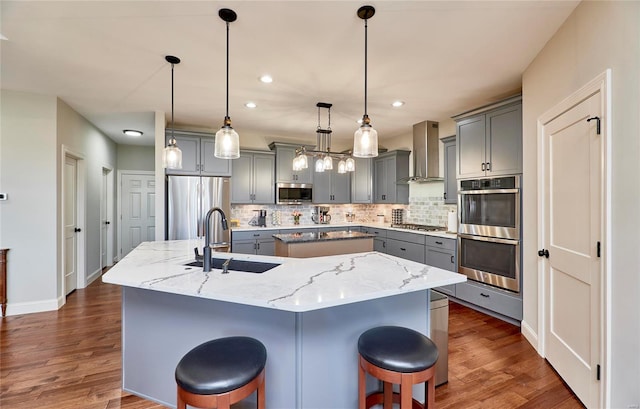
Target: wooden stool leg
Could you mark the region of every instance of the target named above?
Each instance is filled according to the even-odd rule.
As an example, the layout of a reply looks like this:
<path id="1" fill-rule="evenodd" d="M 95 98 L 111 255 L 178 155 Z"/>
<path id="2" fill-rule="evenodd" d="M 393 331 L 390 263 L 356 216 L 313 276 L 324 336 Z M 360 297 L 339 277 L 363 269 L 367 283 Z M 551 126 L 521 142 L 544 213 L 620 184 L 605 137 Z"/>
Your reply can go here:
<path id="1" fill-rule="evenodd" d="M 265 409 L 266 405 L 265 388 L 266 390 L 266 376 L 262 381 L 261 385 L 259 385 L 257 392 L 257 396 L 258 400 L 257 405 L 257 409 Z"/>
<path id="2" fill-rule="evenodd" d="M 400 409 L 412 409 L 412 386 L 413 386 L 410 374 L 403 374 L 401 378 L 400 389 Z"/>
<path id="3" fill-rule="evenodd" d="M 181 390 L 179 386 L 177 389 L 177 409 L 186 409 L 186 404 L 182 398 L 181 394 Z"/>
<path id="4" fill-rule="evenodd" d="M 384 409 L 392 409 L 393 401 L 393 384 L 392 384 L 388 382 L 383 382 L 384 403 L 383 406 Z"/>
<path id="5" fill-rule="evenodd" d="M 358 368 L 358 409 L 366 409 L 366 392 L 365 388 L 366 384 L 365 373 L 364 369 L 359 361 Z"/>
<path id="6" fill-rule="evenodd" d="M 434 376 L 425 382 L 425 408 L 432 409 L 436 408 L 435 407 L 435 373 Z"/>

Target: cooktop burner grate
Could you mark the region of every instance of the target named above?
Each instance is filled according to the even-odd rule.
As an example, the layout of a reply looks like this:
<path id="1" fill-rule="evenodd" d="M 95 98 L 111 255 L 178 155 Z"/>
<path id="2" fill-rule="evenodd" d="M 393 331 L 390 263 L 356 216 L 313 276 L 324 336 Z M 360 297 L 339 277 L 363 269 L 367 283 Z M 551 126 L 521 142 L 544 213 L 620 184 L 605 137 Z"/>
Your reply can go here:
<path id="1" fill-rule="evenodd" d="M 445 231 L 447 227 L 440 226 L 424 225 L 420 224 L 406 223 L 402 223 L 398 224 L 391 224 L 391 227 L 405 229 L 409 230 L 428 231 Z"/>

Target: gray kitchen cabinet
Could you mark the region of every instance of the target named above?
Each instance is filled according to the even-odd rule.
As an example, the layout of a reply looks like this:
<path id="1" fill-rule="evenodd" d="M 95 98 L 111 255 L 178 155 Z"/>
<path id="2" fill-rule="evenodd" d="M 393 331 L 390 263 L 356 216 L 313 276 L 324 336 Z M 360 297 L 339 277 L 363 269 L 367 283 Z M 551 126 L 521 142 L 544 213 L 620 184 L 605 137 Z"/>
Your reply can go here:
<path id="1" fill-rule="evenodd" d="M 456 168 L 456 137 L 454 135 L 441 140 L 444 146 L 444 204 L 457 204 L 457 191 Z"/>
<path id="2" fill-rule="evenodd" d="M 426 236 L 421 234 L 400 232 L 399 231 L 389 230 L 387 231 L 386 248 L 386 253 L 391 255 L 421 263 L 425 263 L 425 242 Z"/>
<path id="3" fill-rule="evenodd" d="M 341 204 L 350 203 L 350 182 L 351 176 L 347 173 L 341 174 L 337 172 L 337 169 L 321 172 L 314 172 L 313 177 L 313 203 L 320 204 Z"/>
<path id="4" fill-rule="evenodd" d="M 477 282 L 469 280 L 467 282 L 455 284 L 456 290 L 455 297 L 459 299 L 470 303 L 492 312 L 511 318 L 517 321 L 522 321 L 523 311 L 522 299 L 518 295 L 511 292 Z"/>
<path id="5" fill-rule="evenodd" d="M 372 158 L 354 158 L 355 164 L 355 170 L 351 174 L 351 203 L 360 203 L 364 204 L 373 203 L 373 177 Z"/>
<path id="6" fill-rule="evenodd" d="M 362 232 L 375 235 L 374 240 L 374 251 L 383 253 L 387 253 L 386 238 L 387 230 L 378 228 L 374 228 L 365 226 L 362 226 L 361 230 Z"/>
<path id="7" fill-rule="evenodd" d="M 275 204 L 275 158 L 273 152 L 247 151 L 240 151 L 240 158 L 233 160 L 231 184 L 231 203 L 238 204 Z"/>
<path id="8" fill-rule="evenodd" d="M 293 160 L 295 156 L 295 151 L 300 145 L 272 142 L 268 147 L 276 152 L 276 179 L 277 183 L 290 183 L 309 184 L 313 183 L 313 171 L 314 167 L 313 159 L 309 156 L 309 168 L 298 171 L 293 171 Z"/>
<path id="9" fill-rule="evenodd" d="M 426 252 L 425 256 L 426 260 L 426 264 L 443 269 L 455 272 L 457 272 L 457 240 L 455 239 L 443 238 L 435 236 L 427 236 L 426 241 Z M 446 286 L 436 288 L 436 290 L 451 296 L 456 296 L 455 285 L 448 285 Z"/>
<path id="10" fill-rule="evenodd" d="M 174 135 L 177 145 L 182 150 L 182 169 L 166 169 L 166 175 L 191 175 L 214 176 L 231 176 L 232 160 L 216 158 L 214 154 L 215 136 L 212 134 L 198 132 L 180 131 L 174 131 Z M 167 144 L 171 136 L 171 129 L 165 130 L 165 139 Z"/>
<path id="11" fill-rule="evenodd" d="M 521 95 L 500 102 L 488 107 L 454 117 L 456 122 L 457 179 L 475 177 L 497 176 L 522 173 L 522 110 Z"/>
<path id="12" fill-rule="evenodd" d="M 398 150 L 382 153 L 374 159 L 373 171 L 374 189 L 374 203 L 385 204 L 408 204 L 409 196 L 409 185 L 406 183 L 397 183 L 398 179 L 409 178 L 409 157 L 410 151 Z"/>
<path id="13" fill-rule="evenodd" d="M 232 231 L 231 234 L 231 250 L 233 253 L 248 254 L 264 255 L 275 256 L 275 239 L 271 236 L 274 234 L 278 234 L 280 230 L 262 230 Z"/>

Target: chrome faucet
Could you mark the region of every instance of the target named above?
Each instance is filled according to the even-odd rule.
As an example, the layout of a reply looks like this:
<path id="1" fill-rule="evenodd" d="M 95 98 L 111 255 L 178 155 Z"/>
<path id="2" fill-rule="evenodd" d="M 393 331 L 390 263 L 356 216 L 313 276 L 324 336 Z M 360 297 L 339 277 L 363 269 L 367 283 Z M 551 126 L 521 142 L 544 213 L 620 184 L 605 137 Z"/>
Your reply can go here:
<path id="1" fill-rule="evenodd" d="M 222 263 L 222 270 L 223 268 L 222 274 L 227 274 L 228 272 L 228 268 L 229 264 L 233 259 L 233 257 L 230 258 L 226 260 L 226 261 Z"/>
<path id="2" fill-rule="evenodd" d="M 211 258 L 210 235 L 210 221 L 211 215 L 215 212 L 220 213 L 221 217 L 221 222 L 223 230 L 228 230 L 228 226 L 226 216 L 222 209 L 218 207 L 212 207 L 207 213 L 205 219 L 205 245 L 203 249 L 203 271 L 208 273 L 211 269 Z"/>

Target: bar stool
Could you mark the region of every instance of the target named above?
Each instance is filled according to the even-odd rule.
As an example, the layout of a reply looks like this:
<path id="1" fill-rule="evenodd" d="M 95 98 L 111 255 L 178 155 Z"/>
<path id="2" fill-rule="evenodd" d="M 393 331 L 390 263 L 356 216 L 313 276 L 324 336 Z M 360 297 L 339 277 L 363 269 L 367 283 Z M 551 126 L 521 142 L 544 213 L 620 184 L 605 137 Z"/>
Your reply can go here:
<path id="1" fill-rule="evenodd" d="M 177 409 L 186 409 L 186 405 L 203 408 L 229 409 L 231 404 L 239 402 L 257 390 L 258 409 L 265 409 L 265 367 L 267 354 L 264 345 L 259 341 L 249 337 L 236 336 L 212 340 L 197 346 L 188 352 L 179 362 L 175 371 L 175 377 L 177 384 Z"/>
<path id="2" fill-rule="evenodd" d="M 383 404 L 383 409 L 391 409 L 393 403 L 399 403 L 401 409 L 433 409 L 435 404 L 435 364 L 438 358 L 438 351 L 434 342 L 424 335 L 411 329 L 394 326 L 382 326 L 367 330 L 359 337 L 358 344 L 359 360 L 358 389 L 359 409 L 367 409 L 378 404 Z M 365 378 L 366 372 L 383 382 L 383 391 L 374 392 L 365 397 Z M 424 406 L 412 397 L 412 385 L 425 382 L 425 402 Z M 392 391 L 393 384 L 400 384 L 400 394 Z"/>

